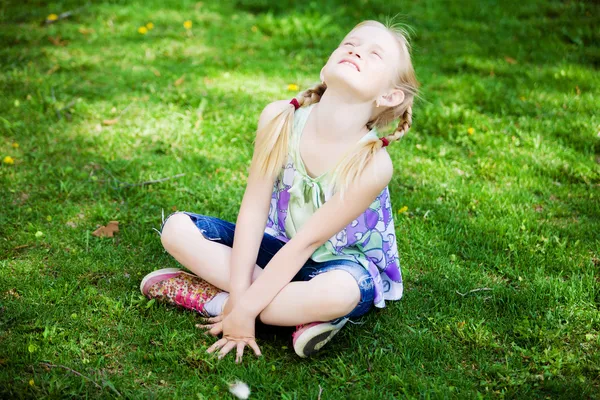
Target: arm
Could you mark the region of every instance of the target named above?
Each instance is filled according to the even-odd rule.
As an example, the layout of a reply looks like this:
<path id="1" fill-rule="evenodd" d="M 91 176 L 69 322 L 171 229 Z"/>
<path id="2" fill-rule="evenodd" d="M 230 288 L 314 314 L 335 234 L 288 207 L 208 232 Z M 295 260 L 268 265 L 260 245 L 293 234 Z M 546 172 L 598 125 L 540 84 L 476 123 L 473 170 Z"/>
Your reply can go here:
<path id="1" fill-rule="evenodd" d="M 274 179 L 270 177 L 260 176 L 254 156 L 251 163 L 247 184 L 237 219 L 230 263 L 230 292 L 233 299 L 232 304 L 236 302 L 236 298 L 250 286 L 252 276 L 268 215 Z M 258 129 L 262 128 L 267 123 L 289 102 L 283 100 L 271 103 L 265 107 L 259 118 Z"/>
<path id="2" fill-rule="evenodd" d="M 342 203 L 338 192 L 320 208 L 315 213 L 300 230 L 272 259 L 266 267 L 264 271 L 246 291 L 236 307 L 242 307 L 245 312 L 255 317 L 267 306 L 284 286 L 288 284 L 316 249 L 345 227 L 365 211 L 387 185 L 391 178 L 394 169 L 387 151 L 378 151 L 373 159 L 366 167 L 362 175 L 352 185 L 348 190 Z"/>

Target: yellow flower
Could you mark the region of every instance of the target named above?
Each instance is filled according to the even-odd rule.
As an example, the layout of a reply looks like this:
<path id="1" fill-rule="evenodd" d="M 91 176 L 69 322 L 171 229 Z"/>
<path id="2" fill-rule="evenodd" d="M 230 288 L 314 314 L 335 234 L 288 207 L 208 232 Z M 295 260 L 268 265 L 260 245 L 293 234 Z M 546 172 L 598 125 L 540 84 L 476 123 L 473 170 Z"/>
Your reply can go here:
<path id="1" fill-rule="evenodd" d="M 475 131 L 473 127 L 469 127 L 467 131 L 468 135 L 473 135 Z"/>
<path id="2" fill-rule="evenodd" d="M 406 206 L 401 207 L 398 211 L 398 214 L 404 213 L 408 211 L 408 207 Z"/>
<path id="3" fill-rule="evenodd" d="M 148 29 L 144 26 L 142 26 L 138 28 L 138 33 L 142 34 L 143 35 L 147 33 L 148 31 Z"/>
<path id="4" fill-rule="evenodd" d="M 146 24 L 146 28 L 149 30 L 152 30 L 154 28 L 154 24 L 151 22 L 150 22 Z"/>
<path id="5" fill-rule="evenodd" d="M 47 19 L 49 21 L 56 21 L 58 19 L 58 15 L 53 13 L 49 15 L 48 14 Z"/>
<path id="6" fill-rule="evenodd" d="M 297 91 L 299 90 L 299 86 L 296 84 L 289 84 L 287 87 L 288 90 L 291 91 Z"/>
<path id="7" fill-rule="evenodd" d="M 192 28 L 192 21 L 190 20 L 188 20 L 183 23 L 184 28 L 189 30 L 190 29 Z"/>
<path id="8" fill-rule="evenodd" d="M 258 30 L 259 29 L 255 26 L 252 26 L 251 29 L 252 32 L 256 33 Z"/>
<path id="9" fill-rule="evenodd" d="M 12 147 L 16 149 L 19 148 L 19 144 L 15 142 L 13 144 L 12 142 Z"/>
<path id="10" fill-rule="evenodd" d="M 14 159 L 12 157 L 8 156 L 6 156 L 3 160 L 4 163 L 10 165 L 14 164 Z"/>
<path id="11" fill-rule="evenodd" d="M 32 379 L 29 380 L 29 385 L 32 386 L 36 385 L 35 384 L 34 380 Z"/>

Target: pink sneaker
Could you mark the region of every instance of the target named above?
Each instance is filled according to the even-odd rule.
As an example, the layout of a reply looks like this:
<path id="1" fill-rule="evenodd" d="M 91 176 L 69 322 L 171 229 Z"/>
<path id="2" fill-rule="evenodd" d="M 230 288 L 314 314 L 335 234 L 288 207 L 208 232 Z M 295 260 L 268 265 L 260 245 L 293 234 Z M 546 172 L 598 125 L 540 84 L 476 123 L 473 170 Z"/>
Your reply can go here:
<path id="1" fill-rule="evenodd" d="M 339 318 L 335 320 L 326 322 L 315 322 L 297 326 L 296 331 L 292 334 L 293 340 L 293 346 L 296 354 L 303 358 L 307 357 L 319 350 L 335 336 L 347 322 L 349 318 Z"/>
<path id="2" fill-rule="evenodd" d="M 160 301 L 179 306 L 196 311 L 206 317 L 210 317 L 204 310 L 204 305 L 222 291 L 220 289 L 199 277 L 176 268 L 166 268 L 154 271 L 144 277 L 140 285 L 140 289 L 143 295 L 151 299 L 155 298 Z"/>

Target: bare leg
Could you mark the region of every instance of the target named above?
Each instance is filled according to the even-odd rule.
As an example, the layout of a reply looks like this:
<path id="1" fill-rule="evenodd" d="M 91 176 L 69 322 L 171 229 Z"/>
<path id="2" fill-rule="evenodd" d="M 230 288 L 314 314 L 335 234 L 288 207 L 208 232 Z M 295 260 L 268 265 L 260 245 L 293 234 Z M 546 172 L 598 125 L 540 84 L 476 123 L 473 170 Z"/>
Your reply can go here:
<path id="1" fill-rule="evenodd" d="M 164 247 L 177 261 L 203 279 L 223 290 L 229 292 L 231 247 L 206 239 L 187 215 L 181 213 L 170 216 L 164 225 L 161 236 L 161 241 Z M 252 280 L 253 282 L 263 270 L 255 264 Z"/>
<path id="2" fill-rule="evenodd" d="M 360 299 L 360 291 L 355 280 L 348 272 L 335 270 L 321 274 L 307 282 L 291 282 L 285 286 L 259 316 L 261 321 L 266 324 L 282 326 L 292 326 L 317 321 L 326 321 L 346 315 L 357 305 Z M 231 255 L 231 248 L 205 238 L 188 216 L 184 214 L 173 214 L 165 223 L 161 238 L 164 247 L 174 258 L 198 276 L 225 291 L 229 291 L 229 262 Z M 252 279 L 253 282 L 263 271 L 259 266 L 255 266 Z"/>

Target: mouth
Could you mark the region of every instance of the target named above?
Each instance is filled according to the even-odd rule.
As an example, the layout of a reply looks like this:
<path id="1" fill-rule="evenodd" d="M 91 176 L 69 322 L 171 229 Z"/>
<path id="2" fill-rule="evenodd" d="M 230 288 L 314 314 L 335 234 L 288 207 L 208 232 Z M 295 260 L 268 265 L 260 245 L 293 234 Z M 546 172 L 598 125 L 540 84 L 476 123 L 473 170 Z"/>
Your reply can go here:
<path id="1" fill-rule="evenodd" d="M 360 68 L 359 67 L 356 63 L 352 61 L 347 59 L 344 59 L 337 64 L 345 64 L 355 68 L 358 72 L 360 72 Z"/>

